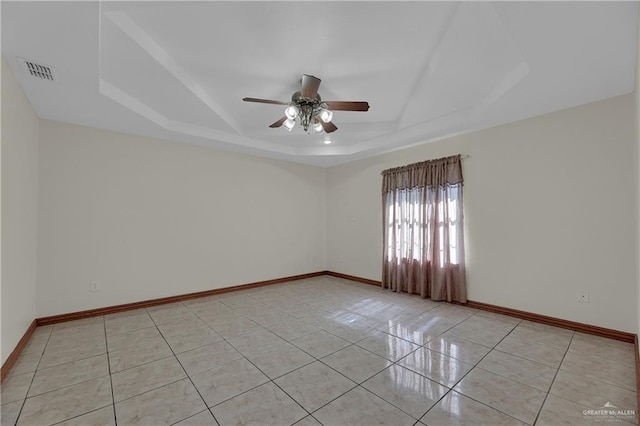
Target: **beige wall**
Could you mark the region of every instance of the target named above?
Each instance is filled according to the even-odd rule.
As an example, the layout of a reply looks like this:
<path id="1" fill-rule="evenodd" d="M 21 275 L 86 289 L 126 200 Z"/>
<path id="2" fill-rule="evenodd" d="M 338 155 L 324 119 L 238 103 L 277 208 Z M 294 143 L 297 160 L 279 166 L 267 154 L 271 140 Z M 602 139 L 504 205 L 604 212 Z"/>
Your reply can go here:
<path id="1" fill-rule="evenodd" d="M 40 152 L 39 276 L 37 292 L 37 315 L 44 316 L 229 286 L 324 270 L 326 239 L 326 169 L 229 153 L 182 144 L 131 136 L 112 132 L 42 120 Z M 100 282 L 101 291 L 89 292 L 90 281 Z"/>
<path id="2" fill-rule="evenodd" d="M 637 331 L 637 302 L 635 214 L 636 185 L 635 176 L 634 96 L 626 95 L 538 117 L 331 168 L 328 174 L 328 234 L 327 257 L 329 270 L 379 280 L 381 256 L 381 171 L 388 168 L 458 153 L 471 155 L 463 163 L 465 186 L 464 198 L 469 299 L 502 306 L 630 332 Z M 590 303 L 578 303 L 578 289 L 590 291 Z"/>
<path id="3" fill-rule="evenodd" d="M 2 70 L 1 169 L 1 291 L 1 356 L 3 364 L 36 316 L 36 267 L 37 245 L 38 149 L 38 119 L 6 63 L 2 60 Z"/>

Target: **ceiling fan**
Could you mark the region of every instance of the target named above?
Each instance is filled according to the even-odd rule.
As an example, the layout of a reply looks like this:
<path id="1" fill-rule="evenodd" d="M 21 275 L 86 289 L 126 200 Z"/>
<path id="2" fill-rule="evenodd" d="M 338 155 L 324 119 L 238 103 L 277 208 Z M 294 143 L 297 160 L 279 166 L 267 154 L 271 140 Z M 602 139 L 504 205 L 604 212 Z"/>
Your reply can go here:
<path id="1" fill-rule="evenodd" d="M 303 128 L 306 133 L 319 133 L 323 131 L 327 133 L 331 133 L 337 130 L 337 126 L 332 123 L 333 111 L 368 111 L 370 105 L 365 101 L 323 101 L 319 95 L 318 90 L 321 80 L 315 76 L 303 74 L 301 84 L 301 90 L 294 93 L 291 98 L 291 102 L 285 102 L 273 100 L 245 97 L 242 101 L 281 105 L 288 105 L 285 109 L 285 115 L 275 122 L 270 125 L 271 128 L 277 128 L 283 126 L 290 132 L 295 126 L 297 121 Z"/>

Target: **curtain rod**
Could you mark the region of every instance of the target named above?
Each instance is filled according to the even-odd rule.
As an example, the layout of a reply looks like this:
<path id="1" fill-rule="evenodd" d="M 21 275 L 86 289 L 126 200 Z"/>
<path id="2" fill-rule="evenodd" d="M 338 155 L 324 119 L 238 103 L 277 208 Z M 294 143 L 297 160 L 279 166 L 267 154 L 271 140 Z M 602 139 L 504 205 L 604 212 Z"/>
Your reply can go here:
<path id="1" fill-rule="evenodd" d="M 402 166 L 385 170 L 383 170 L 380 174 L 384 176 L 386 172 L 393 170 L 400 169 L 402 169 L 406 167 L 415 165 L 420 163 L 414 163 L 407 166 Z M 464 154 L 459 154 L 461 160 L 466 159 L 471 157 L 470 155 Z M 433 161 L 431 160 L 427 160 L 423 162 Z M 456 155 L 451 156 L 452 157 Z"/>

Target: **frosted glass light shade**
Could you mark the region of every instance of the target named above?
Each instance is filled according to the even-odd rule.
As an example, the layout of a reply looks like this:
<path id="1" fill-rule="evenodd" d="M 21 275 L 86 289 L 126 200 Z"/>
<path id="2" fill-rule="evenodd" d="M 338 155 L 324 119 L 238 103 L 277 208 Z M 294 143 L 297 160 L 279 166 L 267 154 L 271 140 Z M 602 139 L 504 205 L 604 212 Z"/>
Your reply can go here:
<path id="1" fill-rule="evenodd" d="M 289 105 L 285 110 L 285 115 L 288 119 L 293 120 L 296 118 L 299 112 L 299 109 L 294 105 Z"/>
<path id="2" fill-rule="evenodd" d="M 333 112 L 327 109 L 323 109 L 320 113 L 320 118 L 323 122 L 327 123 L 331 121 L 333 117 Z"/>
<path id="3" fill-rule="evenodd" d="M 288 119 L 284 121 L 283 126 L 289 131 L 290 131 L 294 128 L 295 124 L 295 120 L 291 119 Z"/>

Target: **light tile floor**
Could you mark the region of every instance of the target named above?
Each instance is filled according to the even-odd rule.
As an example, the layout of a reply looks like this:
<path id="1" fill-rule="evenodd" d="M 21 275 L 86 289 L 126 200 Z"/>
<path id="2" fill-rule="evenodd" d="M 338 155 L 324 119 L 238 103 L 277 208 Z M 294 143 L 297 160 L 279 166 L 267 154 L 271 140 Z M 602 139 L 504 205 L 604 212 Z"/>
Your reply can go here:
<path id="1" fill-rule="evenodd" d="M 132 425 L 245 425 L 333 425 L 566 424 L 637 423 L 634 416 L 617 418 L 583 414 L 610 404 L 622 410 L 636 410 L 635 365 L 632 345 L 445 303 L 440 303 L 330 277 L 304 280 L 38 328 L 1 389 L 1 425 Z"/>

